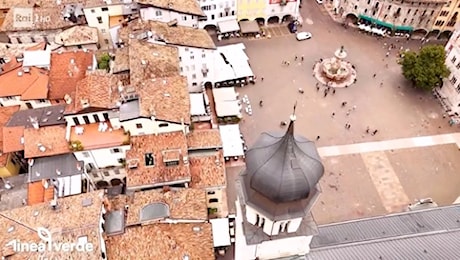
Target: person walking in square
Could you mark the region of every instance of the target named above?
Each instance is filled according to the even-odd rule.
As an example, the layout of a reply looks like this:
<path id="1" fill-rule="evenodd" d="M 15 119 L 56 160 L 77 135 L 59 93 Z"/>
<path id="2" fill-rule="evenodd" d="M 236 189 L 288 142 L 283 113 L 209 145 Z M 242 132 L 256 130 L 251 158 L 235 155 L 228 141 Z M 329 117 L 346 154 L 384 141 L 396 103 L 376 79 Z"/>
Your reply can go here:
<path id="1" fill-rule="evenodd" d="M 320 136 L 317 136 L 316 139 L 317 142 L 320 138 Z"/>

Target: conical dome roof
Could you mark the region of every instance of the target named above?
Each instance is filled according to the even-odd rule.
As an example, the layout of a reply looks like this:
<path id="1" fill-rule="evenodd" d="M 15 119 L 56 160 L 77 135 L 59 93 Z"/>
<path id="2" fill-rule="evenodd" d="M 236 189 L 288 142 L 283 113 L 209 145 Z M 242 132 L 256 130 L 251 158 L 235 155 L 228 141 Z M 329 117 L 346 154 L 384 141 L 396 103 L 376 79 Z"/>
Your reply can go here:
<path id="1" fill-rule="evenodd" d="M 263 133 L 252 148 L 247 151 L 246 158 L 246 181 L 249 181 L 250 188 L 259 193 L 274 203 L 286 203 L 307 199 L 324 173 L 324 168 L 322 164 L 315 145 L 313 142 L 301 136 L 294 136 L 294 126 L 295 116 L 293 116 L 287 131 L 283 134 Z"/>

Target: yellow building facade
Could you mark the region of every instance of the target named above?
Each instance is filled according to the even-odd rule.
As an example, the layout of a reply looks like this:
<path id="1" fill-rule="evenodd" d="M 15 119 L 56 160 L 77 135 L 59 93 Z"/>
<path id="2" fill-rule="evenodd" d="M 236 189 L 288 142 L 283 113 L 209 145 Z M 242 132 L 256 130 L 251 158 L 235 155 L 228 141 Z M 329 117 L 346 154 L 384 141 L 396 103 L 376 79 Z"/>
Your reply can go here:
<path id="1" fill-rule="evenodd" d="M 265 0 L 238 0 L 237 5 L 237 19 L 238 21 L 245 20 L 255 20 L 258 18 L 265 18 L 265 13 L 267 6 L 267 1 Z"/>
<path id="2" fill-rule="evenodd" d="M 456 0 L 452 1 L 448 1 L 443 7 L 441 11 L 438 16 L 437 16 L 431 31 L 429 34 L 432 37 L 437 37 L 441 39 L 448 39 L 452 34 L 455 28 L 455 25 L 459 22 L 460 18 L 460 0 Z"/>
<path id="3" fill-rule="evenodd" d="M 20 164 L 14 160 L 13 159 L 13 154 L 3 154 L 1 155 L 0 156 L 0 177 L 9 177 L 14 176 L 19 174 L 20 170 Z"/>

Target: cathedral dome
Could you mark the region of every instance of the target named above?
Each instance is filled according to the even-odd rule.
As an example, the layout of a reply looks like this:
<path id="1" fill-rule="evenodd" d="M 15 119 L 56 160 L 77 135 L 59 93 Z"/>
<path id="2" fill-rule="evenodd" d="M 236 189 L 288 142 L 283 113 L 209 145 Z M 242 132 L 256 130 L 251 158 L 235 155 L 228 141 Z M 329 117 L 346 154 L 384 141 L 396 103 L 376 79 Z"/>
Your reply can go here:
<path id="1" fill-rule="evenodd" d="M 247 151 L 246 158 L 246 174 L 249 187 L 266 198 L 275 203 L 287 203 L 305 199 L 309 197 L 317 184 L 324 173 L 324 168 L 322 164 L 315 145 L 313 142 L 301 136 L 294 135 L 294 126 L 295 116 L 292 116 L 288 129 L 285 134 L 263 133 L 256 142 L 254 146 Z"/>

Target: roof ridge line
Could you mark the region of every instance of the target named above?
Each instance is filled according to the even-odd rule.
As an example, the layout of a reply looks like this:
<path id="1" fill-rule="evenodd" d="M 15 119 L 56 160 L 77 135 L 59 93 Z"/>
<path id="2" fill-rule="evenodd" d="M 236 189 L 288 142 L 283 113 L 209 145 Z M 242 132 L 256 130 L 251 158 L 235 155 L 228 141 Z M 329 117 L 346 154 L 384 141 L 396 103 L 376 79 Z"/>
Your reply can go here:
<path id="1" fill-rule="evenodd" d="M 451 205 L 425 209 L 413 211 L 410 211 L 400 212 L 389 214 L 362 218 L 344 221 L 342 222 L 331 223 L 318 226 L 318 228 L 336 226 L 350 223 L 359 222 L 365 220 L 380 219 L 388 217 L 393 217 L 403 215 L 409 215 L 416 214 L 422 212 L 429 211 L 442 210 L 447 208 L 451 208 L 458 207 L 460 210 L 460 204 L 453 204 Z"/>
<path id="2" fill-rule="evenodd" d="M 460 231 L 460 226 L 459 228 L 451 229 L 447 229 L 417 233 L 401 235 L 392 236 L 380 238 L 368 239 L 366 240 L 353 242 L 353 241 L 331 245 L 326 246 L 322 247 L 311 248 L 311 251 L 317 251 L 326 250 L 334 248 L 338 248 L 354 246 L 361 245 L 370 244 L 374 243 L 394 240 L 399 239 L 404 239 L 416 237 L 421 237 L 431 235 L 439 234 L 456 232 Z"/>

